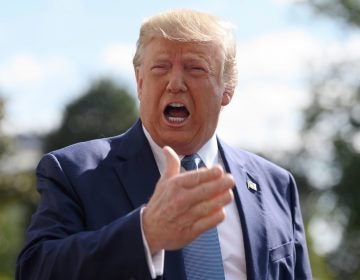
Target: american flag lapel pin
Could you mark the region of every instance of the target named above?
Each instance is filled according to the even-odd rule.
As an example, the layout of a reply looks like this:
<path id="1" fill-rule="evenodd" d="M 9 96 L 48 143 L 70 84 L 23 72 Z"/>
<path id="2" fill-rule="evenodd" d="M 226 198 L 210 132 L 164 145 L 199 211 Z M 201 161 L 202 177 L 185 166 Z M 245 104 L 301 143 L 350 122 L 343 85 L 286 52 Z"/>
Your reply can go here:
<path id="1" fill-rule="evenodd" d="M 247 187 L 248 189 L 253 191 L 257 191 L 257 187 L 256 183 L 252 182 L 251 180 L 247 180 Z"/>

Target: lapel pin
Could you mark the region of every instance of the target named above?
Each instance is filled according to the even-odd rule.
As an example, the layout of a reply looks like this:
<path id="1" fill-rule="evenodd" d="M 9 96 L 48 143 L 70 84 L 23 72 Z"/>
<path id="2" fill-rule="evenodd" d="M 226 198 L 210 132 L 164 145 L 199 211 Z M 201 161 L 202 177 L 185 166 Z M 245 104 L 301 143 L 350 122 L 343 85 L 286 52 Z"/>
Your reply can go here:
<path id="1" fill-rule="evenodd" d="M 257 187 L 256 183 L 253 182 L 249 180 L 247 180 L 247 188 L 250 190 L 257 191 Z"/>

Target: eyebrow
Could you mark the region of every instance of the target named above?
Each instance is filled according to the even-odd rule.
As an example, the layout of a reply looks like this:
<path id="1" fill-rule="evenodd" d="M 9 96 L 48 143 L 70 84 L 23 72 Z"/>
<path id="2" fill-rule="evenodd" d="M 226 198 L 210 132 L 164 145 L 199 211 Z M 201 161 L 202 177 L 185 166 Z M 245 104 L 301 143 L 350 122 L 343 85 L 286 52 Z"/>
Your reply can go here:
<path id="1" fill-rule="evenodd" d="M 205 63 L 209 66 L 211 66 L 211 60 L 206 58 L 204 55 L 191 53 L 188 53 L 184 55 L 182 59 L 186 61 L 184 62 L 201 62 Z M 153 59 L 149 60 L 153 63 L 156 62 L 166 62 L 169 58 L 170 57 L 168 54 L 162 53 L 158 55 L 156 55 Z"/>

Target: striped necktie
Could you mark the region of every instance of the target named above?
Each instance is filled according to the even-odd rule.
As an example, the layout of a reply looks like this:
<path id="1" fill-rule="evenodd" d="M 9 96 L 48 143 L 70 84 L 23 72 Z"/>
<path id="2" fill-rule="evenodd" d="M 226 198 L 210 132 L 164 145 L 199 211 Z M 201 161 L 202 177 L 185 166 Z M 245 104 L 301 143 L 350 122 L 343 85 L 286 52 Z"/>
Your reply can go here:
<path id="1" fill-rule="evenodd" d="M 192 242 L 183 248 L 183 254 L 186 273 L 188 280 L 225 280 L 220 247 L 217 230 L 216 226 L 201 235 Z M 181 162 L 182 165 L 185 170 L 194 170 L 205 166 L 201 159 L 197 154 L 193 154 L 184 157 Z"/>

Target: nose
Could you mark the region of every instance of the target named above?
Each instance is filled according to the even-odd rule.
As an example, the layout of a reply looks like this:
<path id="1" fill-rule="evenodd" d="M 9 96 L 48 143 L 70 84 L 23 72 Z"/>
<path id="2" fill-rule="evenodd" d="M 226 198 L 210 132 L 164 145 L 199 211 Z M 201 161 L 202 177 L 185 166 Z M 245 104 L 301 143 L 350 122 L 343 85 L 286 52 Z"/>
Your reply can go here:
<path id="1" fill-rule="evenodd" d="M 169 78 L 168 83 L 166 89 L 168 92 L 175 93 L 187 92 L 187 87 L 184 78 L 184 74 L 182 70 L 178 68 L 173 68 L 169 74 Z"/>

